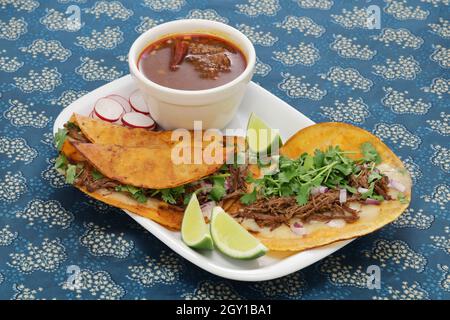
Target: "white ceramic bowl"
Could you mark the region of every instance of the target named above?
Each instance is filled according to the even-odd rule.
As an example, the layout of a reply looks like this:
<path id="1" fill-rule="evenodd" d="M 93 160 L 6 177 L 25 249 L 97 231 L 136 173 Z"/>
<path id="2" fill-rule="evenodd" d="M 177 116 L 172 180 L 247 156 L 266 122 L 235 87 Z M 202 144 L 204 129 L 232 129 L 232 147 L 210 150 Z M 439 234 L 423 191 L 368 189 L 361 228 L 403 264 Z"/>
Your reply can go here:
<path id="1" fill-rule="evenodd" d="M 242 100 L 245 90 L 253 75 L 256 59 L 255 50 L 250 40 L 242 33 L 234 28 L 219 22 L 197 19 L 187 19 L 185 20 L 178 20 L 162 24 L 150 29 L 137 38 L 131 47 L 128 58 L 131 75 L 142 92 L 149 107 L 150 113 L 154 120 L 165 129 L 171 129 L 180 128 L 193 129 L 194 121 L 202 121 L 203 129 L 214 128 L 221 129 L 227 125 L 234 116 Z M 221 86 L 204 90 L 181 90 L 164 87 L 146 78 L 139 70 L 137 65 L 140 54 L 149 44 L 169 35 L 170 34 L 200 33 L 211 34 L 226 39 L 239 47 L 247 59 L 247 66 L 243 73 L 233 80 Z"/>

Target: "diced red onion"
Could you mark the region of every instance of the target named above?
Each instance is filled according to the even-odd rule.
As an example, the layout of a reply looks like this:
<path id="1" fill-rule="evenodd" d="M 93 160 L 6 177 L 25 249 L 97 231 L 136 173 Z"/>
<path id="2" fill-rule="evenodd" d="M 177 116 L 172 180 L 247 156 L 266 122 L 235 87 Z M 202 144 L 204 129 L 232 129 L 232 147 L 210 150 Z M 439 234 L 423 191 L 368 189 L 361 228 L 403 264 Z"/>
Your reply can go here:
<path id="1" fill-rule="evenodd" d="M 339 202 L 341 203 L 345 203 L 347 200 L 347 193 L 346 189 L 340 189 L 339 196 Z"/>
<path id="2" fill-rule="evenodd" d="M 405 192 L 406 188 L 403 184 L 398 181 L 393 179 L 389 179 L 389 182 L 388 187 L 391 187 L 401 192 Z"/>
<path id="3" fill-rule="evenodd" d="M 202 189 L 202 194 L 206 194 L 212 190 L 212 184 L 204 181 L 201 181 L 200 185 Z"/>
<path id="4" fill-rule="evenodd" d="M 214 201 L 210 201 L 205 203 L 200 206 L 202 211 L 203 216 L 208 218 L 210 221 L 211 217 L 211 214 L 213 209 L 216 205 L 216 202 Z"/>
<path id="5" fill-rule="evenodd" d="M 365 204 L 372 205 L 380 205 L 381 202 L 380 201 L 375 199 L 368 198 L 365 200 Z"/>
<path id="6" fill-rule="evenodd" d="M 229 191 L 231 189 L 232 185 L 231 178 L 230 180 L 228 176 L 225 180 L 224 185 L 226 191 Z"/>
<path id="7" fill-rule="evenodd" d="M 291 224 L 290 228 L 293 233 L 297 235 L 305 235 L 307 233 L 305 229 L 301 223 L 297 222 Z"/>
<path id="8" fill-rule="evenodd" d="M 365 193 L 369 191 L 369 189 L 361 187 L 360 186 L 357 190 L 358 192 L 362 194 L 363 193 Z"/>
<path id="9" fill-rule="evenodd" d="M 328 190 L 328 188 L 324 186 L 318 186 L 320 187 L 315 187 L 311 189 L 311 194 L 314 195 L 320 194 L 322 193 L 326 193 Z"/>
<path id="10" fill-rule="evenodd" d="M 345 226 L 346 224 L 345 220 L 341 219 L 335 219 L 331 220 L 326 224 L 330 227 L 337 228 L 341 228 Z"/>

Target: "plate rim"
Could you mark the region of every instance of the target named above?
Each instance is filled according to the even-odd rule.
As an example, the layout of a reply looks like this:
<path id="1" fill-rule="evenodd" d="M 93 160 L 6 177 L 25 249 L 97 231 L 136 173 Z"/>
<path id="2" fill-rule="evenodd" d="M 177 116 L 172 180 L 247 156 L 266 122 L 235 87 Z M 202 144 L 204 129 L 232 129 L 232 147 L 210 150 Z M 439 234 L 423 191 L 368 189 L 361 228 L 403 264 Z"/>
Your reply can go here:
<path id="1" fill-rule="evenodd" d="M 121 209 L 137 223 L 176 253 L 185 259 L 204 270 L 221 277 L 233 280 L 242 281 L 265 281 L 279 278 L 301 270 L 325 258 L 344 247 L 357 238 L 339 241 L 325 246 L 298 252 L 283 258 L 278 262 L 258 268 L 246 270 L 242 270 L 229 268 L 205 261 L 206 257 L 200 253 L 187 247 L 188 251 L 173 238 L 165 234 L 162 226 L 147 218 L 135 214 L 123 209 Z M 54 121 L 52 131 L 54 133 L 61 127 L 56 125 L 63 119 L 68 119 L 73 112 L 72 109 L 83 100 L 104 90 L 115 86 L 119 88 L 122 83 L 132 82 L 132 76 L 128 74 L 105 84 L 87 93 L 81 97 L 73 101 L 60 112 Z M 312 126 L 315 122 L 280 98 L 251 80 L 248 87 L 252 86 L 259 90 L 263 90 L 279 103 L 286 105 L 291 112 L 295 112 L 307 121 Z M 319 254 L 320 258 L 306 259 L 303 257 L 306 254 Z M 140 220 L 145 221 L 145 225 Z"/>

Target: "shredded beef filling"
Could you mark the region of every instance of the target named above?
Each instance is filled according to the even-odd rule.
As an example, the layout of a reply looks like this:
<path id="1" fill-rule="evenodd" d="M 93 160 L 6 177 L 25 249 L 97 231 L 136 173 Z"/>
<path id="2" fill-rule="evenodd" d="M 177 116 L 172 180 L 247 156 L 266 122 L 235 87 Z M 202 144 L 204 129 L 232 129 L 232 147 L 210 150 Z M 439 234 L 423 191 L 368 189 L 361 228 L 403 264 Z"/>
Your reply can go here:
<path id="1" fill-rule="evenodd" d="M 245 218 L 254 219 L 258 226 L 263 227 L 268 227 L 272 230 L 283 224 L 289 225 L 289 221 L 293 218 L 298 218 L 304 223 L 312 221 L 320 221 L 327 222 L 334 219 L 342 219 L 349 223 L 356 222 L 359 218 L 359 212 L 349 207 L 349 202 L 365 202 L 359 194 L 354 194 L 348 197 L 346 203 L 340 203 L 339 196 L 339 190 L 331 190 L 327 192 L 311 195 L 308 202 L 303 205 L 299 205 L 294 197 L 285 197 L 263 198 L 259 199 L 254 203 L 239 210 L 234 216 L 238 218 Z M 358 176 L 352 175 L 349 180 L 353 188 L 361 188 L 369 188 L 368 178 L 370 173 L 367 168 L 363 168 Z M 388 194 L 388 176 L 384 176 L 375 183 L 374 190 L 386 200 L 392 199 Z"/>
<path id="2" fill-rule="evenodd" d="M 248 166 L 244 165 L 239 166 L 235 167 L 234 165 L 229 165 L 228 168 L 230 175 L 227 181 L 228 185 L 228 195 L 234 194 L 237 193 L 240 195 L 246 192 L 247 187 L 246 186 L 246 180 L 248 172 Z"/>
<path id="3" fill-rule="evenodd" d="M 370 170 L 366 167 L 362 167 L 361 172 L 357 175 L 351 175 L 349 179 L 350 185 L 355 188 L 359 188 L 360 187 L 365 188 L 369 188 L 369 180 Z M 382 196 L 386 200 L 391 200 L 391 198 L 388 194 L 388 188 L 389 180 L 387 176 L 383 175 L 381 179 L 377 181 L 374 186 L 374 191 L 378 194 Z M 376 170 L 378 169 L 373 169 Z"/>
<path id="4" fill-rule="evenodd" d="M 283 224 L 289 225 L 289 221 L 293 218 L 298 218 L 303 222 L 308 222 L 313 220 L 318 221 L 328 221 L 334 219 L 342 219 L 349 223 L 355 222 L 359 217 L 357 211 L 349 207 L 347 203 L 339 203 L 339 190 L 333 190 L 328 192 L 310 196 L 309 202 L 304 205 L 298 205 L 295 197 L 280 197 L 265 199 L 263 198 L 258 200 L 254 203 L 241 209 L 237 212 L 236 217 L 247 218 L 254 219 L 257 224 L 261 227 L 270 227 L 272 230 Z M 346 201 L 359 201 L 358 197 L 354 196 Z"/>
<path id="5" fill-rule="evenodd" d="M 388 189 L 389 179 L 387 176 L 383 176 L 382 178 L 375 183 L 374 189 L 376 193 L 382 196 L 385 200 L 389 200 L 393 199 L 388 194 Z"/>
<path id="6" fill-rule="evenodd" d="M 225 200 L 238 197 L 242 195 L 246 192 L 246 182 L 247 172 L 248 166 L 240 166 L 236 167 L 232 165 L 228 165 L 228 171 L 230 175 L 226 180 L 226 195 L 220 200 L 219 206 L 223 204 Z M 206 190 L 197 193 L 197 198 L 201 206 L 210 201 L 209 195 L 209 191 L 206 187 Z M 194 192 L 201 188 L 204 188 L 205 183 L 196 183 L 188 186 L 187 190 L 187 194 Z M 176 206 L 184 209 L 185 206 L 181 197 Z"/>
<path id="7" fill-rule="evenodd" d="M 93 167 L 86 164 L 83 169 L 81 173 L 77 178 L 75 182 L 76 185 L 86 187 L 87 191 L 92 192 L 102 188 L 110 189 L 114 189 L 115 187 L 121 185 L 115 181 L 105 177 L 95 180 L 92 175 Z"/>
<path id="8" fill-rule="evenodd" d="M 79 186 L 84 186 L 89 192 L 93 192 L 99 189 L 110 189 L 112 190 L 121 185 L 119 182 L 105 177 L 98 179 L 94 179 L 92 172 L 95 169 L 87 163 L 84 163 L 83 169 L 78 169 L 77 175 L 79 174 L 74 183 Z M 245 181 L 247 174 L 247 166 L 234 167 L 233 165 L 229 165 L 229 169 L 230 175 L 227 179 L 228 188 L 227 189 L 227 193 L 221 201 L 240 196 L 246 192 L 246 186 Z M 211 201 L 208 196 L 209 192 L 206 187 L 205 191 L 198 192 L 197 195 L 198 200 L 201 205 Z M 186 187 L 186 195 L 196 191 L 201 188 L 204 188 L 205 183 L 198 182 L 200 183 L 191 184 Z M 170 204 L 171 207 L 175 209 L 184 210 L 185 206 L 184 202 L 184 198 L 181 194 L 174 204 Z"/>
<path id="9" fill-rule="evenodd" d="M 69 125 L 67 122 L 64 126 L 67 131 L 67 135 L 72 138 L 78 141 L 83 142 L 89 142 L 89 141 L 83 134 L 79 128 L 73 125 Z"/>
<path id="10" fill-rule="evenodd" d="M 248 165 L 241 165 L 236 167 L 233 165 L 228 165 L 228 171 L 230 175 L 227 179 L 226 184 L 227 188 L 227 193 L 220 201 L 219 205 L 222 206 L 226 200 L 231 199 L 237 198 L 246 193 L 247 189 L 246 183 L 246 179 L 248 171 Z"/>

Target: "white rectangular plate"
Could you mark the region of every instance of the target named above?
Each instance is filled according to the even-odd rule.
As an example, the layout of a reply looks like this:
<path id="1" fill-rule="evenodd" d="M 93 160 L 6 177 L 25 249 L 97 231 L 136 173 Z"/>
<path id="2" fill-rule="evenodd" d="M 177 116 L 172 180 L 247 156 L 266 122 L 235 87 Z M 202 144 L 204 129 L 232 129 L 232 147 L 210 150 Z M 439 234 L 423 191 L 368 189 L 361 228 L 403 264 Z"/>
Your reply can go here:
<path id="1" fill-rule="evenodd" d="M 197 252 L 188 247 L 183 243 L 179 232 L 171 231 L 160 225 L 148 219 L 126 211 L 129 216 L 173 250 L 180 255 L 201 268 L 219 276 L 235 280 L 248 281 L 259 281 L 268 280 L 284 276 L 304 268 L 322 259 L 348 244 L 351 240 L 342 241 L 331 245 L 298 253 L 270 252 L 265 256 L 251 261 L 241 261 L 228 258 L 214 250 L 210 252 Z M 300 129 L 315 123 L 292 107 L 256 84 L 252 82 L 248 87 L 246 94 L 237 115 L 227 127 L 237 129 L 245 129 L 249 115 L 253 112 L 263 119 L 270 127 L 280 129 L 281 134 L 284 141 Z M 119 94 L 126 97 L 137 88 L 129 75 L 107 84 L 95 90 L 75 101 L 63 110 L 57 118 L 54 125 L 53 131 L 63 127 L 73 113 L 88 115 L 92 109 L 94 104 L 99 98 L 112 94 Z"/>

